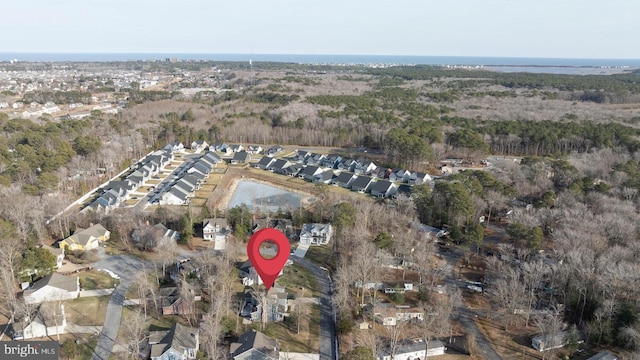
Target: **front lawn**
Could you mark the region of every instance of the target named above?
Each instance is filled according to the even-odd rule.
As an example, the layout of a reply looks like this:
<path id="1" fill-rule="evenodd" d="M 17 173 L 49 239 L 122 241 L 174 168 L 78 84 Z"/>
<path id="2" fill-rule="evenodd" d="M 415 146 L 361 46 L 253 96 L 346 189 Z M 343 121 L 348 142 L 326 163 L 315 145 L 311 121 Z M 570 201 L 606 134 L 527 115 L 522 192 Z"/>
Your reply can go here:
<path id="1" fill-rule="evenodd" d="M 78 274 L 81 288 L 83 290 L 89 290 L 104 289 L 115 288 L 119 284 L 119 280 L 112 278 L 109 274 L 105 272 L 93 271 L 86 271 Z"/>
<path id="2" fill-rule="evenodd" d="M 88 326 L 101 326 L 104 324 L 108 302 L 109 302 L 111 296 L 100 296 L 96 297 L 86 297 L 65 301 L 65 314 L 68 323 L 77 325 Z"/>

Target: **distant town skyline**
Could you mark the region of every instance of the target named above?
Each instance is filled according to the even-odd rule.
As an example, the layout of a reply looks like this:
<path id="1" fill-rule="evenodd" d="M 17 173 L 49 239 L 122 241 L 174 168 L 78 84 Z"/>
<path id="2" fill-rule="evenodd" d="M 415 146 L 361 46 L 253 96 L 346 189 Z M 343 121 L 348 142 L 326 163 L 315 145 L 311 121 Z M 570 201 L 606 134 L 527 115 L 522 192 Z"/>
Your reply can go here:
<path id="1" fill-rule="evenodd" d="M 629 0 L 611 0 L 606 2 L 591 0 L 483 0 L 408 0 L 393 2 L 379 0 L 323 1 L 315 0 L 301 1 L 289 0 L 221 2 L 217 1 L 187 0 L 179 2 L 164 0 L 115 0 L 107 1 L 85 0 L 29 0 L 4 4 L 0 32 L 3 36 L 0 52 L 47 53 L 182 53 L 386 55 L 516 57 L 618 59 L 640 59 L 640 48 L 634 45 L 634 36 L 640 33 L 640 23 L 633 18 L 640 12 L 640 2 Z"/>

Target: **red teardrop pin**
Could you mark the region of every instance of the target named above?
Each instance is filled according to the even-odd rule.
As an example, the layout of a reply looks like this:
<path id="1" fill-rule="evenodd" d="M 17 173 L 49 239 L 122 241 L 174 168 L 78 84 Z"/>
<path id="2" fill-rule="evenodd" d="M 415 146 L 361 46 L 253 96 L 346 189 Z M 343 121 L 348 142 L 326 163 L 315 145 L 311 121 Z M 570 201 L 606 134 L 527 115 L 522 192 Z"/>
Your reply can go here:
<path id="1" fill-rule="evenodd" d="M 247 253 L 250 261 L 256 270 L 263 282 L 267 290 L 271 288 L 289 258 L 290 252 L 290 245 L 286 236 L 279 230 L 272 228 L 266 228 L 258 231 L 251 236 L 247 245 Z M 278 249 L 275 258 L 267 259 L 260 254 L 260 245 L 266 241 L 271 241 L 275 243 Z"/>

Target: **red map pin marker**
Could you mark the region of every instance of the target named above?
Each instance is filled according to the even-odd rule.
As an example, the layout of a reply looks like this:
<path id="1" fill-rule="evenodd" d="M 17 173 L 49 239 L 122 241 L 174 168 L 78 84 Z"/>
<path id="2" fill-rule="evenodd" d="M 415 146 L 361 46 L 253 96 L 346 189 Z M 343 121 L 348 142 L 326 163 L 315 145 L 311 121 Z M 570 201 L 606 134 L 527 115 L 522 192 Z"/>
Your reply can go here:
<path id="1" fill-rule="evenodd" d="M 279 274 L 289 258 L 290 250 L 290 245 L 286 236 L 278 230 L 273 228 L 265 228 L 253 234 L 250 238 L 247 245 L 247 253 L 250 261 L 256 270 L 268 290 L 272 287 Z M 272 241 L 277 245 L 278 249 L 276 256 L 270 259 L 264 258 L 260 252 L 260 245 L 266 241 Z"/>

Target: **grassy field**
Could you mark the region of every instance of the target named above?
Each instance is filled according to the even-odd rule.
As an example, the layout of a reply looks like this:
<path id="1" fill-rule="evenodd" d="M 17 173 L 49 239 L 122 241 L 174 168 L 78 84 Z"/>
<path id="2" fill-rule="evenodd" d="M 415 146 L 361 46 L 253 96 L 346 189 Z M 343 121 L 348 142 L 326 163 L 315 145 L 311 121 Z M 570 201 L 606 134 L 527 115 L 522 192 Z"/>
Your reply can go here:
<path id="1" fill-rule="evenodd" d="M 288 325 L 284 322 L 270 323 L 264 329 L 265 334 L 271 337 L 278 339 L 281 351 L 291 352 L 314 353 L 319 353 L 319 333 L 320 329 L 319 325 L 320 311 L 320 307 L 316 305 L 310 307 L 308 313 L 301 318 L 300 330 L 297 334 L 297 326 L 293 324 Z"/>
<path id="2" fill-rule="evenodd" d="M 278 277 L 277 284 L 285 288 L 289 293 L 296 294 L 300 292 L 303 287 L 305 290 L 304 297 L 316 297 L 320 296 L 317 280 L 314 274 L 299 265 L 294 264 L 285 267 L 283 275 Z"/>
<path id="3" fill-rule="evenodd" d="M 312 246 L 309 248 L 305 256 L 305 258 L 310 260 L 315 263 L 328 268 L 335 269 L 335 261 L 332 256 L 332 244 L 327 244 L 329 245 Z"/>
<path id="4" fill-rule="evenodd" d="M 111 296 L 101 296 L 99 297 L 86 297 L 65 301 L 65 313 L 68 323 L 73 324 L 87 326 L 102 326 L 105 319 L 107 306 Z"/>
<path id="5" fill-rule="evenodd" d="M 118 280 L 113 278 L 105 272 L 91 271 L 86 271 L 78 274 L 80 283 L 82 290 L 89 290 L 102 289 L 113 288 L 119 284 Z"/>

